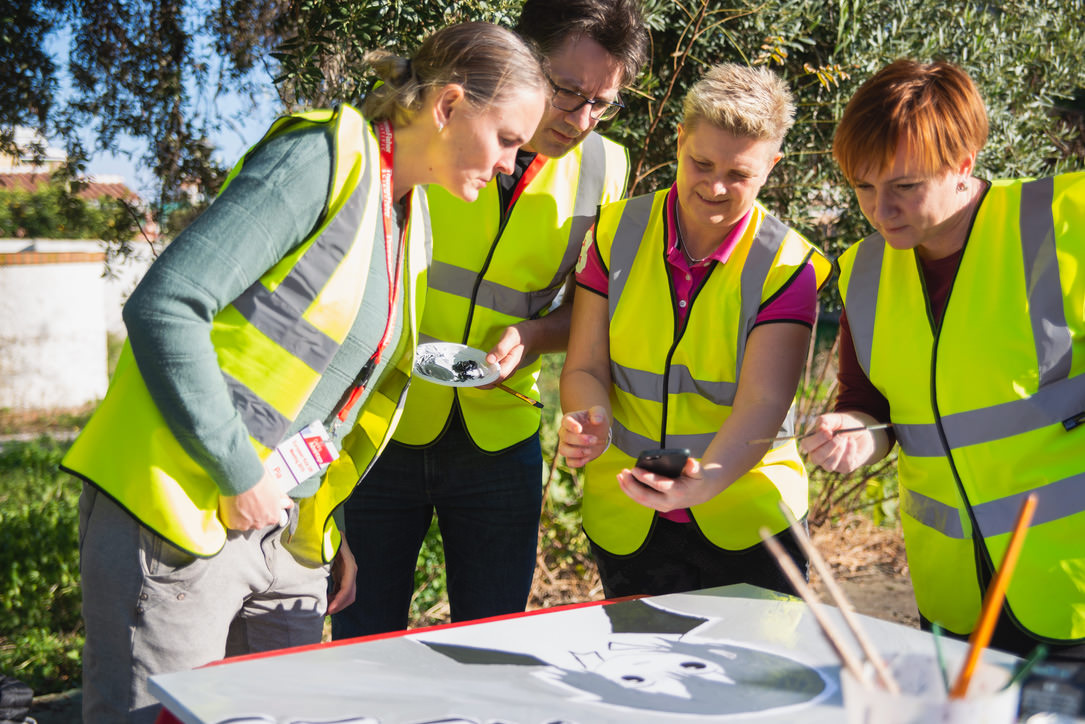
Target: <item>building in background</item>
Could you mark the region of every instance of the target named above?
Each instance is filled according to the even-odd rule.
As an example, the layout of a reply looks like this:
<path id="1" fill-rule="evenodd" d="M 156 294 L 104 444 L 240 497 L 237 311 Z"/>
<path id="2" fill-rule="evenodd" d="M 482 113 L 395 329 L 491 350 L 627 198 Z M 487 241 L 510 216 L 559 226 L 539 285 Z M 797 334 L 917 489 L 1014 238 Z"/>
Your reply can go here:
<path id="1" fill-rule="evenodd" d="M 105 242 L 91 239 L 33 238 L 25 234 L 0 239 L 0 407 L 15 410 L 45 410 L 83 407 L 103 398 L 108 383 L 108 339 L 121 340 L 125 333 L 120 313 L 123 303 L 153 259 L 157 230 L 151 222 L 145 222 L 146 243 L 136 243 L 134 255 L 111 260 L 107 274 Z M 21 152 L 18 158 L 0 154 L 0 191 L 34 192 L 48 185 L 52 174 L 65 160 L 63 152 L 49 146 L 39 134 L 18 128 L 15 137 Z M 120 177 L 89 177 L 76 196 L 92 203 L 104 197 L 121 200 L 140 209 L 143 203 Z"/>

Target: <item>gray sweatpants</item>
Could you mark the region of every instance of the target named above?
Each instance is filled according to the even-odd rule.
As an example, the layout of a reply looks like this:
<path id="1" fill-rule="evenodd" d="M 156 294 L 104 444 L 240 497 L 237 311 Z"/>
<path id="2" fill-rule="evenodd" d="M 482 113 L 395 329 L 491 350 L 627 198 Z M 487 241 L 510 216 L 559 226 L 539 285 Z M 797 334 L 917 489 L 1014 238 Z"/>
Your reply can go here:
<path id="1" fill-rule="evenodd" d="M 156 700 L 146 692 L 148 676 L 194 668 L 229 656 L 318 643 L 322 637 L 328 567 L 308 567 L 298 562 L 281 544 L 288 531 L 276 526 L 248 532 L 231 531 L 221 552 L 210 558 L 198 558 L 184 552 L 145 528 L 107 496 L 85 483 L 80 500 L 80 561 L 86 641 L 83 652 L 83 718 L 87 724 L 102 722 L 154 722 L 159 710 Z"/>

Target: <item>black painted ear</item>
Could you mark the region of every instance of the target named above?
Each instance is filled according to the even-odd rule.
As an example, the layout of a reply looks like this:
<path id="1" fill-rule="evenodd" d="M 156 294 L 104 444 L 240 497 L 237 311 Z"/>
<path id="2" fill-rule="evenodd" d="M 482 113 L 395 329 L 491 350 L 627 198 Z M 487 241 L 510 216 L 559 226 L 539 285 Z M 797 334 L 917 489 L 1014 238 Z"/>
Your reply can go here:
<path id="1" fill-rule="evenodd" d="M 604 604 L 604 612 L 610 620 L 613 633 L 680 634 L 685 634 L 710 620 L 703 617 L 680 614 L 653 606 L 639 599 L 608 604 Z"/>
<path id="2" fill-rule="evenodd" d="M 550 666 L 547 662 L 531 655 L 522 653 L 491 649 L 478 648 L 459 645 L 418 641 L 435 652 L 446 656 L 462 664 L 483 665 Z"/>

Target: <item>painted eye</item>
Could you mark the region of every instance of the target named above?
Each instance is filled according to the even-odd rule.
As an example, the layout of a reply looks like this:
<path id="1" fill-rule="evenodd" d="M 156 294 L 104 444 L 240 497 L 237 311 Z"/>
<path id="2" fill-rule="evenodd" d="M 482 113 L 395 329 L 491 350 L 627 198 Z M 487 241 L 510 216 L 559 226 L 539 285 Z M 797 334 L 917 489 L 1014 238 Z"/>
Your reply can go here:
<path id="1" fill-rule="evenodd" d="M 642 683 L 646 680 L 642 677 L 637 675 L 624 675 L 620 678 L 624 681 L 628 681 L 634 683 Z"/>
<path id="2" fill-rule="evenodd" d="M 703 662 L 693 661 L 687 661 L 680 664 L 681 668 L 685 669 L 702 670 L 708 667 Z"/>

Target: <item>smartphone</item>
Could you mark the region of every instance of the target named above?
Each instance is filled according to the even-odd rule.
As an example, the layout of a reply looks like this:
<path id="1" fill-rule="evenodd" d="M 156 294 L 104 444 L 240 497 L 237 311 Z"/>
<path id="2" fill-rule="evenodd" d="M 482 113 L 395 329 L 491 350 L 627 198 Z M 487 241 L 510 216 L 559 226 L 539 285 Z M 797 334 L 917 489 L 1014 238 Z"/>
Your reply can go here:
<path id="1" fill-rule="evenodd" d="M 669 448 L 642 451 L 638 457 L 635 466 L 653 473 L 672 479 L 680 477 L 682 471 L 691 453 L 689 449 Z"/>

